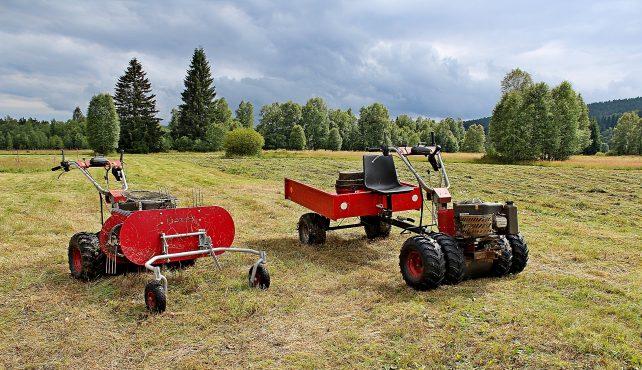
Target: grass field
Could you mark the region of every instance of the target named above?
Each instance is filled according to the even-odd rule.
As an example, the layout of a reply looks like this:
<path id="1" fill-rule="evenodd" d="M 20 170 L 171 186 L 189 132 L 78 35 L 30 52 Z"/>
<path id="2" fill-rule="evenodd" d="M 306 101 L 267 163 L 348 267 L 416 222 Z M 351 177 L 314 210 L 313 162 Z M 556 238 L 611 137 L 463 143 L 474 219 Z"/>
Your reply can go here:
<path id="1" fill-rule="evenodd" d="M 236 244 L 267 250 L 273 285 L 266 292 L 246 288 L 246 275 L 251 257 L 223 255 L 223 272 L 217 272 L 211 260 L 200 259 L 194 268 L 168 273 L 170 287 L 167 313 L 149 317 L 141 295 L 151 273 L 122 275 L 85 283 L 69 278 L 66 253 L 69 236 L 78 231 L 97 231 L 99 224 L 97 194 L 78 172 L 66 174 L 59 181 L 49 169 L 60 159 L 52 152 L 18 156 L 4 152 L 0 157 L 0 367 L 198 368 L 203 367 L 372 368 L 508 368 L 641 368 L 642 360 L 642 157 L 574 157 L 571 161 L 518 166 L 483 164 L 477 155 L 462 154 L 445 156 L 455 199 L 514 200 L 520 209 L 520 225 L 532 251 L 526 271 L 516 276 L 472 280 L 426 292 L 415 292 L 404 285 L 398 269 L 398 250 L 407 236 L 396 233 L 388 239 L 368 242 L 359 228 L 331 233 L 326 246 L 317 249 L 299 244 L 295 226 L 304 209 L 283 199 L 282 179 L 284 175 L 326 188 L 332 187 L 338 170 L 360 168 L 358 153 L 307 153 L 271 152 L 258 159 L 224 159 L 218 154 L 187 154 L 129 155 L 126 160 L 131 188 L 168 190 L 190 205 L 193 189 L 202 189 L 205 203 L 221 205 L 231 212 L 237 224 Z"/>

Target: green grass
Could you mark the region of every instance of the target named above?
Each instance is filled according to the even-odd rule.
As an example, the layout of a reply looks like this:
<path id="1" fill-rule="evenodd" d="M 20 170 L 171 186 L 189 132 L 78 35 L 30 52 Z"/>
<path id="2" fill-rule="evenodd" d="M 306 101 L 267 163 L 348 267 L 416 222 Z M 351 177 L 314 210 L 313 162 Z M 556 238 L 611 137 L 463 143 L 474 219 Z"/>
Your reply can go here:
<path id="1" fill-rule="evenodd" d="M 54 152 L 23 156 L 0 154 L 0 367 L 277 367 L 300 368 L 341 367 L 433 368 L 514 367 L 545 368 L 638 368 L 642 366 L 642 158 L 632 156 L 608 166 L 611 157 L 575 157 L 569 162 L 538 165 L 497 165 L 480 163 L 479 156 L 459 154 L 445 156 L 455 199 L 515 200 L 520 209 L 520 226 L 531 248 L 530 262 L 523 274 L 502 278 L 482 278 L 421 293 L 405 287 L 398 270 L 398 250 L 407 236 L 395 234 L 386 240 L 367 242 L 361 229 L 332 232 L 325 247 L 315 248 L 299 245 L 295 225 L 304 208 L 283 199 L 282 178 L 286 175 L 330 190 L 339 170 L 361 168 L 358 153 L 294 152 L 268 152 L 261 158 L 222 159 L 220 154 L 185 154 L 131 155 L 126 157 L 129 183 L 134 189 L 167 189 L 189 206 L 193 189 L 202 189 L 205 203 L 223 206 L 233 214 L 237 228 L 236 244 L 267 250 L 272 283 L 268 292 L 253 291 L 244 285 L 251 257 L 224 254 L 222 273 L 207 259 L 199 260 L 194 268 L 168 274 L 170 287 L 168 309 L 164 315 L 148 316 L 141 296 L 149 273 L 122 275 L 84 284 L 69 277 L 66 254 L 68 238 L 77 231 L 95 231 L 99 225 L 97 197 L 91 185 L 75 171 L 60 178 L 49 170 L 59 159 Z"/>

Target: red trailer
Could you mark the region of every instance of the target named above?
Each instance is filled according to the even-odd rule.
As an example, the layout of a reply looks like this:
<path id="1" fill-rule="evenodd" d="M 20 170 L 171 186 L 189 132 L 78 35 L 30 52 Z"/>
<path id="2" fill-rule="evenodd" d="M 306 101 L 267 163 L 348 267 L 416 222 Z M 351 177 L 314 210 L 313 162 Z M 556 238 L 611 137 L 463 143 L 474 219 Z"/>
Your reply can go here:
<path id="1" fill-rule="evenodd" d="M 314 212 L 303 214 L 298 223 L 299 240 L 304 244 L 324 244 L 327 231 L 349 228 L 364 227 L 368 239 L 388 236 L 393 225 L 416 235 L 405 241 L 400 253 L 400 269 L 405 282 L 413 288 L 423 290 L 436 287 L 443 283 L 456 284 L 466 277 L 472 275 L 472 271 L 486 268 L 496 276 L 520 272 L 525 268 L 528 258 L 528 249 L 523 237 L 518 232 L 517 209 L 512 202 L 500 203 L 483 202 L 476 200 L 453 203 L 449 190 L 450 184 L 440 151 L 433 138 L 432 146 L 396 147 L 384 147 L 369 150 L 382 152 L 363 156 L 363 172 L 340 172 L 335 188 L 336 192 L 327 192 L 288 178 L 284 182 L 284 197 Z M 408 159 L 411 156 L 425 156 L 435 172 L 439 173 L 440 186 L 432 186 L 422 178 Z M 396 154 L 407 167 L 417 180 L 416 184 L 403 183 L 399 181 L 392 154 Z M 420 210 L 419 222 L 407 217 L 393 217 L 393 213 Z M 346 224 L 331 225 L 331 221 L 357 217 L 359 222 Z M 427 225 L 423 222 L 425 210 L 430 212 L 431 220 Z"/>

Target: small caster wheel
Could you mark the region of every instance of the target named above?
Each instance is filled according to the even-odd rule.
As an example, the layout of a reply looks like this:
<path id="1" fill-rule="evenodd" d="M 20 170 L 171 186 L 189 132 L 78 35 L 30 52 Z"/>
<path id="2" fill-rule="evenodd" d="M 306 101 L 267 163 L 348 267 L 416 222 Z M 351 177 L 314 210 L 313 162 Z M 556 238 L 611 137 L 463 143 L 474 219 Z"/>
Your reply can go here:
<path id="1" fill-rule="evenodd" d="M 268 289 L 270 285 L 270 277 L 267 268 L 263 264 L 259 264 L 257 267 L 254 279 L 252 281 L 252 273 L 253 267 L 250 268 L 248 275 L 249 286 L 254 288 L 258 288 L 262 290 Z"/>
<path id="2" fill-rule="evenodd" d="M 147 309 L 152 313 L 161 313 L 165 311 L 166 307 L 166 295 L 164 287 L 162 281 L 153 280 L 148 283 L 145 288 L 145 301 Z"/>

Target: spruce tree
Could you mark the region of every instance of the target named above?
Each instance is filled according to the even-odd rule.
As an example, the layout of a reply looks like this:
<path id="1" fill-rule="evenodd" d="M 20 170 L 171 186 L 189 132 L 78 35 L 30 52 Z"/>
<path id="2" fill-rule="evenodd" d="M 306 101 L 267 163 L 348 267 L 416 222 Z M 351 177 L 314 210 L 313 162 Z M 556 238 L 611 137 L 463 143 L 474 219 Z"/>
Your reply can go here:
<path id="1" fill-rule="evenodd" d="M 594 155 L 602 149 L 602 139 L 599 127 L 596 118 L 591 118 L 589 127 L 590 131 L 590 136 L 591 144 L 583 150 L 583 154 L 588 155 Z"/>
<path id="2" fill-rule="evenodd" d="M 72 120 L 77 121 L 84 121 L 85 119 L 85 117 L 80 108 L 80 107 L 77 106 L 73 111 Z"/>
<path id="3" fill-rule="evenodd" d="M 156 117 L 157 112 L 155 96 L 152 92 L 151 85 L 139 61 L 135 57 L 130 62 L 124 74 L 119 79 L 116 85 L 114 100 L 120 120 L 120 135 L 119 148 L 128 152 L 144 153 L 151 152 L 159 152 L 162 148 L 162 130 L 160 126 L 160 119 Z"/>
<path id="4" fill-rule="evenodd" d="M 251 102 L 241 101 L 236 111 L 235 112 L 236 118 L 240 123 L 241 126 L 247 128 L 252 128 L 254 124 L 254 119 L 253 106 Z"/>
<path id="5" fill-rule="evenodd" d="M 178 123 L 172 134 L 175 138 L 180 138 L 184 136 L 191 139 L 204 138 L 212 121 L 211 113 L 216 94 L 210 67 L 203 49 L 198 47 L 194 52 L 191 63 L 184 81 L 185 89 L 181 94 L 183 103 L 180 106 L 180 114 Z"/>

